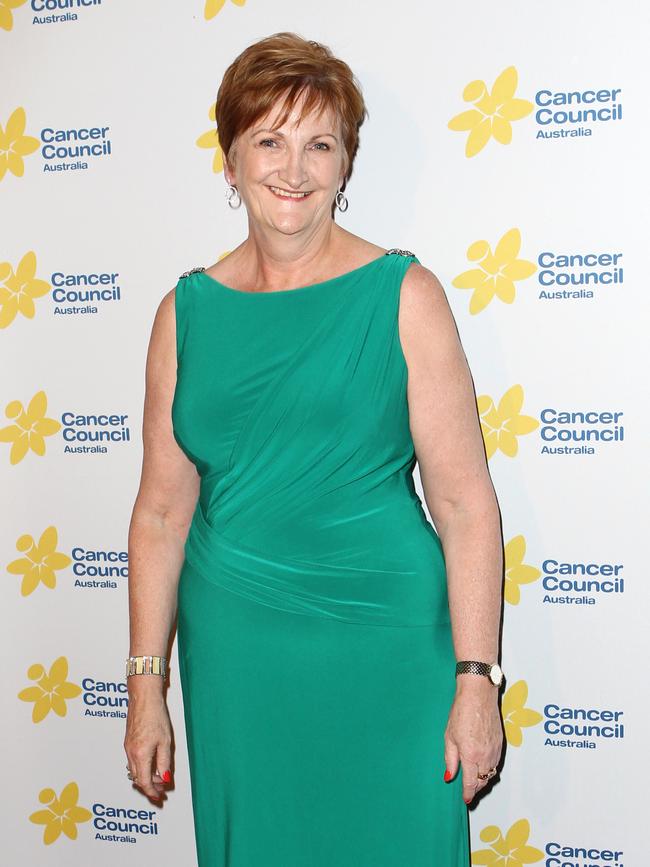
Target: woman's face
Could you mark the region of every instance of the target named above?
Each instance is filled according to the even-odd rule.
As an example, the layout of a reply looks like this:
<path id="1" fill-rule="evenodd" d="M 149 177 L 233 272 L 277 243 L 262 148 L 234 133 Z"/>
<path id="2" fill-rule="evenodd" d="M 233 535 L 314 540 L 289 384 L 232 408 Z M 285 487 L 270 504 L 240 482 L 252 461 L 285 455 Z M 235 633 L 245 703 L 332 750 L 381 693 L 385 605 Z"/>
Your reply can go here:
<path id="1" fill-rule="evenodd" d="M 313 112 L 303 117 L 299 125 L 303 96 L 295 104 L 284 125 L 276 129 L 272 129 L 274 119 L 279 116 L 279 105 L 237 138 L 234 150 L 234 165 L 225 167 L 226 180 L 236 186 L 247 210 L 250 222 L 264 231 L 273 230 L 286 235 L 292 235 L 302 232 L 308 235 L 325 221 L 331 220 L 332 204 L 345 173 L 345 152 L 342 139 L 339 119 L 328 110 L 319 116 Z"/>

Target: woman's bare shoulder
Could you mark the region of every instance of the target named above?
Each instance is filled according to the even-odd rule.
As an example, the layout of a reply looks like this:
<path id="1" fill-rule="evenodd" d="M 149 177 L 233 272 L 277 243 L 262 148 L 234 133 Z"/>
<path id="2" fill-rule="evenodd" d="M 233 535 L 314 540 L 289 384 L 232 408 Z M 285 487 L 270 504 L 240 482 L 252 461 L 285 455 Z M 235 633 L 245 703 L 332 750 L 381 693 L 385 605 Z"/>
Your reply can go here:
<path id="1" fill-rule="evenodd" d="M 152 323 L 149 344 L 149 355 L 155 357 L 167 357 L 174 346 L 176 335 L 176 287 L 166 291 L 159 302 Z"/>
<path id="2" fill-rule="evenodd" d="M 408 268 L 404 276 L 400 292 L 399 315 L 399 330 L 406 356 L 414 361 L 428 358 L 437 363 L 440 353 L 457 352 L 459 337 L 455 320 L 444 288 L 440 280 L 432 270 L 414 261 Z"/>
<path id="3" fill-rule="evenodd" d="M 159 302 L 156 312 L 155 321 L 169 322 L 169 321 L 173 322 L 175 318 L 176 287 L 173 287 L 164 293 Z"/>
<path id="4" fill-rule="evenodd" d="M 418 262 L 412 262 L 406 271 L 403 280 L 401 290 L 402 300 L 406 306 L 422 310 L 433 309 L 440 305 L 447 305 L 447 297 L 443 285 L 434 271 Z"/>

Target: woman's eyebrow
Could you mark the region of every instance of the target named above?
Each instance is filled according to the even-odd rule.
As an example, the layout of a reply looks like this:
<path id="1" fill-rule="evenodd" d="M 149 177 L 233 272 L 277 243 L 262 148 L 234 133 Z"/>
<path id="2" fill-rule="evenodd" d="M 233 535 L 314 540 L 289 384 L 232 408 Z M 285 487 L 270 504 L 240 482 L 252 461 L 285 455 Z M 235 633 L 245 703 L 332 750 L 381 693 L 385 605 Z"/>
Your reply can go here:
<path id="1" fill-rule="evenodd" d="M 258 128 L 251 133 L 251 135 L 255 135 L 258 133 L 263 132 L 272 133 L 281 137 L 285 137 L 281 131 L 268 128 Z M 335 141 L 339 141 L 337 137 L 334 133 L 328 132 L 324 132 L 312 136 L 310 140 L 323 137 L 328 136 L 332 137 Z"/>

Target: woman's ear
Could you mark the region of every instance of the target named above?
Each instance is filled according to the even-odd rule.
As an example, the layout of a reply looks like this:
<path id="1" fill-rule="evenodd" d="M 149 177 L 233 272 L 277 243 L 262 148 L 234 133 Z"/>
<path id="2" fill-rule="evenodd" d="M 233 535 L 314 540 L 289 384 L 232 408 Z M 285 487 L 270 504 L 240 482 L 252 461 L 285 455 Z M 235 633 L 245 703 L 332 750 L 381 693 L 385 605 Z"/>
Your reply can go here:
<path id="1" fill-rule="evenodd" d="M 337 189 L 341 190 L 346 182 L 347 170 L 347 160 L 345 160 L 344 163 L 341 175 L 340 175 Z"/>
<path id="2" fill-rule="evenodd" d="M 234 148 L 231 148 L 229 159 L 224 152 L 222 156 L 224 169 L 224 177 L 227 183 L 236 186 L 236 177 L 234 161 L 235 154 L 234 153 Z"/>

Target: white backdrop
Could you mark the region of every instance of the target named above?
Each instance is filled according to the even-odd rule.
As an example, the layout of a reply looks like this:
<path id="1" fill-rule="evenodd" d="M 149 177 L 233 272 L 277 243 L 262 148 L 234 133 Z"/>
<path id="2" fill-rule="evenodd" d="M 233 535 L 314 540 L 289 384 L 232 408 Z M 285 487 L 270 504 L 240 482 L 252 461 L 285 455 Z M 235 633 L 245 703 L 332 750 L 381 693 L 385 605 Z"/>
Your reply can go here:
<path id="1" fill-rule="evenodd" d="M 369 111 L 341 225 L 381 245 L 411 249 L 444 283 L 472 369 L 507 543 L 503 662 L 509 684 L 502 703 L 509 745 L 502 777 L 470 813 L 474 864 L 616 867 L 641 865 L 647 778 L 645 634 L 649 582 L 642 567 L 649 418 L 642 387 L 647 230 L 647 9 L 639 2 L 463 2 L 456 4 L 274 0 L 189 0 L 177 3 L 148 0 L 0 0 L 0 197 L 3 219 L 0 253 L 1 394 L 0 467 L 4 512 L 0 536 L 3 563 L 4 757 L 3 862 L 9 865 L 195 864 L 180 688 L 173 656 L 169 700 L 176 733 L 175 790 L 158 810 L 127 783 L 122 745 L 126 702 L 122 677 L 127 638 L 127 528 L 139 479 L 145 354 L 155 308 L 183 270 L 212 263 L 246 236 L 245 214 L 227 208 L 210 112 L 224 69 L 245 46 L 270 33 L 288 29 L 324 42 L 349 63 L 361 81 Z"/>

